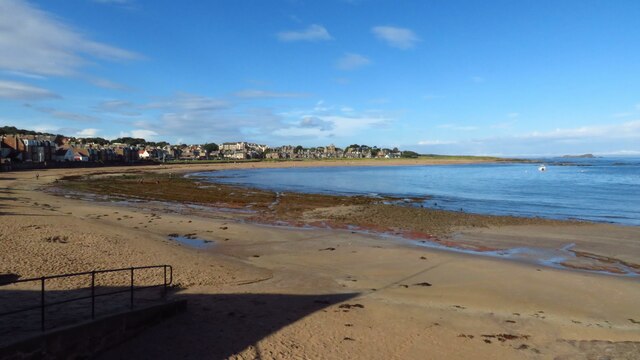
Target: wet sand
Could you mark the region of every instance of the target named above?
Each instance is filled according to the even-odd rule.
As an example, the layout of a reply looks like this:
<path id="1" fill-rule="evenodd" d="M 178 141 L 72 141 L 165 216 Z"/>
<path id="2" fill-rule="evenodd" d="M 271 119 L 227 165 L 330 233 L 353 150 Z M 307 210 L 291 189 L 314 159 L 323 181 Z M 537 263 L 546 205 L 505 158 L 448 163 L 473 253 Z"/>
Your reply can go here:
<path id="1" fill-rule="evenodd" d="M 41 171 L 39 180 L 30 172 L 0 174 L 0 273 L 15 273 L 24 277 L 100 268 L 167 263 L 174 265 L 176 281 L 184 287 L 173 296 L 190 298 L 189 312 L 164 323 L 104 355 L 104 358 L 360 358 L 364 359 L 415 358 L 490 359 L 539 358 L 577 359 L 602 356 L 635 359 L 640 351 L 640 285 L 636 278 L 558 269 L 520 261 L 512 261 L 422 247 L 418 243 L 347 229 L 280 227 L 257 224 L 248 219 L 256 214 L 185 206 L 167 207 L 165 203 L 146 200 L 124 206 L 114 203 L 69 198 L 42 191 L 41 187 L 63 176 L 89 174 L 97 169 Z M 638 228 L 598 224 L 524 223 L 485 223 L 466 228 L 458 223 L 428 232 L 444 241 L 474 248 L 507 249 L 518 246 L 557 249 L 574 242 L 573 250 L 635 264 L 640 262 L 640 232 Z M 304 208 L 296 215 L 307 221 L 318 220 L 318 215 L 345 216 L 343 208 L 332 205 L 315 209 Z M 260 163 L 143 169 L 147 172 L 174 173 L 221 168 L 227 166 L 277 166 Z M 193 248 L 169 238 L 173 234 L 212 242 L 209 248 Z M 108 169 L 112 173 L 139 172 L 137 168 Z M 380 211 L 376 204 L 357 204 L 371 212 Z M 58 284 L 59 289 L 73 288 L 74 284 Z M 56 237 L 65 241 L 46 241 Z"/>

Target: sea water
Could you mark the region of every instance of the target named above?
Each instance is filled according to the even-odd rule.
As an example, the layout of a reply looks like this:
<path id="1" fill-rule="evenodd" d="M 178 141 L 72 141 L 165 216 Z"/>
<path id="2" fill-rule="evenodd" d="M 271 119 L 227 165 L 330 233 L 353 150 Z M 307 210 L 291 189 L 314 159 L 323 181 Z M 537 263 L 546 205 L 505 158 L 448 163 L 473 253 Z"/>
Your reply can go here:
<path id="1" fill-rule="evenodd" d="M 388 196 L 399 198 L 423 198 L 415 206 L 483 214 L 506 215 L 560 219 L 572 219 L 633 225 L 640 225 L 640 158 L 609 158 L 575 159 L 553 158 L 540 160 L 533 163 L 502 163 L 457 165 L 403 166 L 364 166 L 229 170 L 199 173 L 194 175 L 213 182 L 251 187 L 282 192 L 293 192 L 351 195 Z M 542 172 L 537 169 L 542 164 L 546 164 L 546 171 Z"/>

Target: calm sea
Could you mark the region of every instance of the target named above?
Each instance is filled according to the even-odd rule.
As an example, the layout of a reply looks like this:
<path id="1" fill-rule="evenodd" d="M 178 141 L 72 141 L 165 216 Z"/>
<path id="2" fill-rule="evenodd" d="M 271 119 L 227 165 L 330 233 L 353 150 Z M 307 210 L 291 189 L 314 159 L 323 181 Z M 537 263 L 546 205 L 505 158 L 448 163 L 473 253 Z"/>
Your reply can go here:
<path id="1" fill-rule="evenodd" d="M 377 167 L 335 167 L 233 170 L 200 173 L 196 175 L 214 182 L 246 186 L 283 192 L 287 191 L 352 195 L 387 195 L 401 198 L 428 197 L 423 203 L 425 207 L 484 214 L 507 215 L 561 219 L 576 219 L 632 225 L 640 225 L 640 158 L 561 159 L 543 159 L 537 164 L 483 164 L 461 165 Z M 538 171 L 539 164 L 546 164 L 547 172 Z"/>

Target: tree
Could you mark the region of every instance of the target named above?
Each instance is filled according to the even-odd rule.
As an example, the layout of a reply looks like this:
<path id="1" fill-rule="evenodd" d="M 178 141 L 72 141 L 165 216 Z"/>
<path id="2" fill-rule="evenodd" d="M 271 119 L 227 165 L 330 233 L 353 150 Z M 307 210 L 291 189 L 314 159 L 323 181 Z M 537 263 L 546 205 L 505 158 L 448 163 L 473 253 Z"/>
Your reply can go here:
<path id="1" fill-rule="evenodd" d="M 299 145 L 295 147 L 294 151 L 295 153 L 299 153 L 303 152 L 304 148 L 300 145 Z"/>
<path id="2" fill-rule="evenodd" d="M 219 150 L 219 146 L 217 144 L 213 143 L 207 143 L 203 145 L 203 149 L 204 149 L 209 153 L 215 152 Z"/>
<path id="3" fill-rule="evenodd" d="M 415 152 L 411 151 L 402 151 L 401 153 L 401 157 L 404 158 L 418 158 L 419 156 L 419 154 Z"/>
<path id="4" fill-rule="evenodd" d="M 87 138 L 81 138 L 82 142 L 86 144 L 93 143 L 101 145 L 104 145 L 109 144 L 109 141 L 103 138 L 99 137 L 89 137 Z"/>
<path id="5" fill-rule="evenodd" d="M 121 143 L 129 145 L 146 145 L 147 143 L 145 139 L 139 138 L 125 137 L 121 137 L 123 138 L 118 138 L 113 140 L 112 143 Z"/>
<path id="6" fill-rule="evenodd" d="M 162 148 L 168 145 L 169 145 L 169 143 L 164 141 L 159 141 L 161 142 L 149 142 L 147 143 L 148 145 Z"/>
<path id="7" fill-rule="evenodd" d="M 0 127 L 0 135 L 10 135 L 14 134 L 27 135 L 41 135 L 52 136 L 55 134 L 40 132 L 30 130 L 20 129 L 19 129 L 13 126 L 2 126 L 4 127 Z"/>

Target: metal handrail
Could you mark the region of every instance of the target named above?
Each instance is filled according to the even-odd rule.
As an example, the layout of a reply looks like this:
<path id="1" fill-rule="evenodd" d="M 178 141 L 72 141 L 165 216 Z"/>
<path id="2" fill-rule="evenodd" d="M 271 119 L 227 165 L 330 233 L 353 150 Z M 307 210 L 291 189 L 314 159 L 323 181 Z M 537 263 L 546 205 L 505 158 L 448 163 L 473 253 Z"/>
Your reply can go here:
<path id="1" fill-rule="evenodd" d="M 6 316 L 28 311 L 41 309 L 41 330 L 45 332 L 45 309 L 51 306 L 58 305 L 81 300 L 91 299 L 91 318 L 95 320 L 95 299 L 98 297 L 130 292 L 130 308 L 134 309 L 134 291 L 159 287 L 163 286 L 163 292 L 162 297 L 166 296 L 168 286 L 172 284 L 173 280 L 173 269 L 171 265 L 154 265 L 150 266 L 133 267 L 114 269 L 98 270 L 83 272 L 54 275 L 23 279 L 16 280 L 0 283 L 0 286 L 9 285 L 19 283 L 40 281 L 40 285 L 41 298 L 40 305 L 36 306 L 32 306 L 7 312 L 0 313 L 0 317 Z M 46 302 L 45 293 L 45 280 L 71 277 L 91 275 L 91 295 L 79 297 L 53 302 Z M 130 271 L 130 284 L 129 289 L 121 290 L 98 294 L 95 293 L 95 280 L 96 274 L 119 272 L 125 271 Z M 134 278 L 135 270 L 150 269 L 153 268 L 163 268 L 164 274 L 164 279 L 163 284 L 134 287 Z"/>

